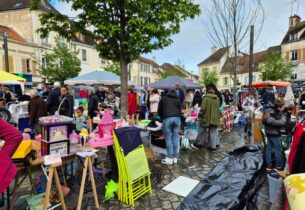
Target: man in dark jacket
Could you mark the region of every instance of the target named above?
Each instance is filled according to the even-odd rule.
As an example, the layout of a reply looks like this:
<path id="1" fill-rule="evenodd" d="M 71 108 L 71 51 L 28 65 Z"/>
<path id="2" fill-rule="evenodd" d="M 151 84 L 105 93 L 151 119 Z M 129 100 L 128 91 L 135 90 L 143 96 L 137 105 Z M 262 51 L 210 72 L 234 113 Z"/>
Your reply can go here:
<path id="1" fill-rule="evenodd" d="M 180 100 L 181 105 L 183 105 L 185 100 L 185 96 L 184 91 L 180 88 L 180 84 L 178 83 L 176 83 L 175 87 L 176 85 L 176 87 L 175 91 L 179 100 Z"/>
<path id="2" fill-rule="evenodd" d="M 166 95 L 162 98 L 159 104 L 158 109 L 158 113 L 161 118 L 163 121 L 163 131 L 165 135 L 166 146 L 167 150 L 167 157 L 161 162 L 164 164 L 170 165 L 174 163 L 177 163 L 177 159 L 179 155 L 179 134 L 178 134 L 181 124 L 181 120 L 180 118 L 182 109 L 181 108 L 181 103 L 177 96 L 176 92 L 177 91 L 173 89 Z"/>
<path id="3" fill-rule="evenodd" d="M 61 88 L 60 104 L 58 110 L 59 110 L 59 114 L 62 115 L 69 117 L 73 117 L 74 111 L 74 101 L 73 96 L 70 95 L 68 87 L 65 86 Z"/>
<path id="4" fill-rule="evenodd" d="M 268 139 L 268 143 L 267 141 L 265 156 L 266 160 L 267 170 L 271 170 L 272 168 L 272 161 L 271 156 L 272 150 L 274 150 L 275 156 L 275 161 L 276 167 L 278 170 L 282 170 L 284 166 L 284 164 L 282 154 L 282 147 L 280 137 L 281 139 L 281 130 L 282 130 L 286 129 L 284 127 L 286 123 L 286 117 L 284 113 L 283 114 L 285 102 L 281 100 L 276 100 L 274 103 L 274 108 L 270 108 L 266 110 L 265 114 L 263 116 L 262 120 L 265 126 L 265 132 Z"/>
<path id="5" fill-rule="evenodd" d="M 88 93 L 89 96 L 88 101 L 89 99 L 88 104 L 88 115 L 92 120 L 96 115 L 96 113 L 95 113 L 98 109 L 98 97 L 94 94 L 92 90 L 89 90 Z"/>
<path id="6" fill-rule="evenodd" d="M 105 101 L 106 97 L 106 90 L 105 92 L 104 87 L 100 86 L 98 92 L 97 90 L 96 95 L 97 97 L 99 102 L 103 103 Z"/>
<path id="7" fill-rule="evenodd" d="M 272 88 L 268 88 L 264 94 L 263 93 L 262 100 L 262 104 L 265 111 L 268 107 L 272 106 L 275 100 L 275 96 L 272 90 Z"/>
<path id="8" fill-rule="evenodd" d="M 58 110 L 59 104 L 59 98 L 61 94 L 60 91 L 60 84 L 59 82 L 55 82 L 54 84 L 54 88 L 53 89 L 50 93 L 47 99 L 47 104 L 49 115 L 54 115 L 57 110 Z"/>

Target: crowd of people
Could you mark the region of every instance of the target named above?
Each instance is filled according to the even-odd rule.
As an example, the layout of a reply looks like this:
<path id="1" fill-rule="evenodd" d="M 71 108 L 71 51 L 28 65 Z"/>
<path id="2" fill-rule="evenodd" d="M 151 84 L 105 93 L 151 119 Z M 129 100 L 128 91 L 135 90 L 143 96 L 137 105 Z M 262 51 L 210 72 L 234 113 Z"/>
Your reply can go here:
<path id="1" fill-rule="evenodd" d="M 165 164 L 171 164 L 176 163 L 179 156 L 179 132 L 182 122 L 182 109 L 200 108 L 198 119 L 200 122 L 200 128 L 198 136 L 194 146 L 201 149 L 207 141 L 211 151 L 215 151 L 220 145 L 218 134 L 218 129 L 220 125 L 221 116 L 225 106 L 231 106 L 233 101 L 233 95 L 228 89 L 221 93 L 214 84 L 208 84 L 205 88 L 205 92 L 198 90 L 183 90 L 178 82 L 173 89 L 162 91 L 149 88 L 137 91 L 130 87 L 128 94 L 128 114 L 131 119 L 150 119 L 159 116 L 163 123 L 163 132 L 165 136 L 167 151 L 167 156 L 162 162 Z M 18 98 L 20 101 L 29 100 L 29 124 L 34 128 L 36 133 L 39 133 L 38 119 L 43 116 L 58 114 L 75 118 L 75 130 L 78 132 L 82 129 L 88 118 L 92 119 L 97 115 L 97 111 L 101 105 L 109 103 L 114 104 L 115 113 L 119 115 L 120 109 L 120 93 L 114 91 L 111 87 L 107 92 L 103 86 L 100 86 L 96 92 L 89 88 L 87 96 L 88 102 L 87 117 L 84 113 L 84 107 L 81 105 L 75 109 L 74 104 L 74 97 L 71 92 L 71 88 L 67 86 L 61 86 L 60 82 L 55 82 L 53 88 L 49 89 L 41 84 L 35 89 L 26 89 L 22 95 Z M 265 89 L 258 94 L 257 92 L 245 92 L 237 95 L 241 110 L 245 113 L 247 120 L 245 128 L 245 133 L 248 137 L 252 135 L 252 123 L 254 114 L 254 110 L 261 106 L 264 113 L 262 121 L 265 129 L 268 140 L 266 151 L 267 170 L 272 168 L 271 151 L 275 151 L 275 167 L 280 170 L 284 167 L 280 140 L 283 130 L 292 129 L 290 117 L 291 112 L 294 108 L 294 104 L 286 105 L 283 100 L 277 98 L 271 89 Z M 6 103 L 12 102 L 17 98 L 7 87 L 3 87 L 3 98 Z M 299 106 L 303 110 L 305 106 L 305 90 L 300 97 Z"/>

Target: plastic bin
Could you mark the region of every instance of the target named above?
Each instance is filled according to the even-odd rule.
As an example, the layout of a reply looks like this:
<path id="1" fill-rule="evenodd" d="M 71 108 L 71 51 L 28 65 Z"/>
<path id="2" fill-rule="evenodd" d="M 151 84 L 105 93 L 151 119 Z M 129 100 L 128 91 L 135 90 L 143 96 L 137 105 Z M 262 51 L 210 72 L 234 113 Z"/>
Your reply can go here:
<path id="1" fill-rule="evenodd" d="M 274 174 L 268 174 L 267 177 L 268 177 L 269 187 L 269 200 L 272 204 L 273 203 L 278 190 L 279 190 L 281 186 L 283 183 L 282 179 L 280 178 L 276 178 L 275 179 Z"/>
<path id="2" fill-rule="evenodd" d="M 143 143 L 145 147 L 150 147 L 151 143 L 151 135 L 149 131 L 140 131 L 140 135 Z"/>

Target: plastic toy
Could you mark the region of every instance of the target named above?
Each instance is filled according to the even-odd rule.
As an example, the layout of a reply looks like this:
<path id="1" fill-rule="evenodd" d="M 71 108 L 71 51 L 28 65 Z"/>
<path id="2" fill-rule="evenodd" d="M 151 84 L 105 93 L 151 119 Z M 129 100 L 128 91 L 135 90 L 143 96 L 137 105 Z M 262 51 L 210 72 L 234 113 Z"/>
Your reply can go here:
<path id="1" fill-rule="evenodd" d="M 25 140 L 21 142 L 14 154 L 12 158 L 13 161 L 16 162 L 24 162 L 22 163 L 26 166 L 30 166 L 33 160 L 34 160 L 37 158 L 37 154 L 36 150 L 33 150 L 32 141 L 33 140 Z"/>
<path id="2" fill-rule="evenodd" d="M 105 147 L 114 144 L 112 130 L 116 127 L 116 123 L 115 123 L 113 118 L 113 114 L 110 109 L 106 109 L 106 110 L 98 126 L 99 130 L 99 137 L 92 138 L 89 142 L 89 146 L 92 147 Z"/>

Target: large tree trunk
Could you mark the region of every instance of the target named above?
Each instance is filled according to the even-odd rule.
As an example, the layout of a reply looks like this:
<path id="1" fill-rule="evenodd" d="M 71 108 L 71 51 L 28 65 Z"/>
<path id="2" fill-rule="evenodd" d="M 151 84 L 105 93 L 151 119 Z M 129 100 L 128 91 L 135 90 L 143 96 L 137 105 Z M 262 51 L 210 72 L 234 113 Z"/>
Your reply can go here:
<path id="1" fill-rule="evenodd" d="M 121 102 L 120 100 L 121 108 L 121 117 L 125 119 L 127 118 L 128 112 L 128 69 L 127 67 L 128 63 L 124 58 L 124 56 L 120 56 L 120 60 L 121 76 L 120 74 L 121 82 Z"/>

